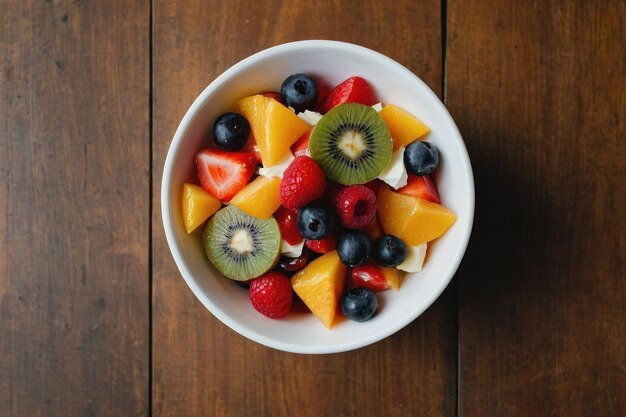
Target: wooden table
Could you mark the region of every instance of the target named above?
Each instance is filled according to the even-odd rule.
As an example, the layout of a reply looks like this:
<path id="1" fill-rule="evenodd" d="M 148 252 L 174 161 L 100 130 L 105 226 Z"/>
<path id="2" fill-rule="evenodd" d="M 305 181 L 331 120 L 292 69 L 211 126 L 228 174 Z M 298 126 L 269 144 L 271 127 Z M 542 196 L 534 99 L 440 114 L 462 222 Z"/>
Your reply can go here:
<path id="1" fill-rule="evenodd" d="M 437 1 L 332 1 L 0 0 L 0 417 L 65 416 L 626 416 L 626 3 L 622 1 L 459 0 Z M 161 222 L 159 187 L 164 158 L 177 124 L 196 95 L 222 71 L 254 52 L 284 42 L 318 37 L 358 43 L 386 54 L 414 71 L 442 98 L 456 120 L 468 146 L 476 178 L 477 204 L 475 228 L 466 257 L 452 284 L 425 314 L 394 336 L 356 352 L 322 356 L 287 354 L 252 343 L 220 323 L 196 300 L 179 275 L 167 248 Z"/>

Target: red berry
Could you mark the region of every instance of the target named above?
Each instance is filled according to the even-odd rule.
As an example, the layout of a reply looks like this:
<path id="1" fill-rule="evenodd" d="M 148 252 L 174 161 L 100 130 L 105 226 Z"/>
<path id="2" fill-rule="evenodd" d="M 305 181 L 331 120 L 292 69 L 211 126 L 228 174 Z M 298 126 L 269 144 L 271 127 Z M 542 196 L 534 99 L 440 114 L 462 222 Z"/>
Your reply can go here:
<path id="1" fill-rule="evenodd" d="M 317 253 L 327 253 L 333 250 L 337 249 L 337 245 L 338 241 L 337 233 L 333 233 L 333 234 L 325 238 L 317 240 L 308 240 L 308 238 L 305 242 L 305 246 L 313 251 Z"/>
<path id="2" fill-rule="evenodd" d="M 200 150 L 196 155 L 196 163 L 199 181 L 203 188 L 216 198 L 225 201 L 229 200 L 246 185 L 254 173 L 256 166 L 256 161 L 253 153 L 243 152 L 231 152 L 213 148 L 208 148 Z"/>
<path id="3" fill-rule="evenodd" d="M 309 147 L 309 141 L 310 135 L 313 129 L 311 128 L 301 136 L 290 148 L 295 158 L 302 155 L 310 156 Z"/>
<path id="4" fill-rule="evenodd" d="M 280 197 L 282 205 L 290 209 L 297 209 L 308 203 L 320 198 L 324 193 L 326 181 L 323 171 L 319 167 L 309 156 L 299 156 L 291 163 L 285 171 L 280 186 Z"/>
<path id="5" fill-rule="evenodd" d="M 326 84 L 323 82 L 317 82 L 318 92 L 318 100 L 316 104 L 316 111 L 317 109 L 318 111 L 322 104 L 328 96 L 332 88 L 331 86 Z"/>
<path id="6" fill-rule="evenodd" d="M 369 84 L 361 77 L 355 76 L 346 80 L 334 88 L 328 95 L 320 105 L 320 113 L 324 114 L 333 108 L 341 104 L 348 103 L 358 103 L 370 106 L 376 103 L 376 98 Z"/>
<path id="7" fill-rule="evenodd" d="M 292 245 L 298 244 L 303 239 L 298 230 L 296 223 L 297 215 L 297 211 L 291 210 L 281 205 L 278 210 L 274 213 L 274 217 L 277 222 L 280 229 L 281 235 L 283 239 Z"/>
<path id="8" fill-rule="evenodd" d="M 292 288 L 289 279 L 283 274 L 275 271 L 271 271 L 263 276 L 250 282 L 249 294 L 251 303 L 255 309 L 264 315 L 271 318 L 278 318 L 283 317 L 288 314 L 292 304 Z"/>
<path id="9" fill-rule="evenodd" d="M 389 285 L 381 268 L 373 263 L 366 263 L 366 264 L 354 267 L 350 271 L 348 282 L 349 288 L 364 287 L 376 292 L 382 291 L 388 289 Z"/>
<path id="10" fill-rule="evenodd" d="M 409 173 L 407 185 L 397 190 L 398 193 L 421 198 L 437 204 L 441 204 L 441 201 L 434 183 L 429 175 L 419 176 Z"/>
<path id="11" fill-rule="evenodd" d="M 376 213 L 376 197 L 373 191 L 369 188 L 363 185 L 353 185 L 341 189 L 337 194 L 334 201 L 336 210 L 343 226 L 355 229 L 363 228 L 371 222 Z"/>

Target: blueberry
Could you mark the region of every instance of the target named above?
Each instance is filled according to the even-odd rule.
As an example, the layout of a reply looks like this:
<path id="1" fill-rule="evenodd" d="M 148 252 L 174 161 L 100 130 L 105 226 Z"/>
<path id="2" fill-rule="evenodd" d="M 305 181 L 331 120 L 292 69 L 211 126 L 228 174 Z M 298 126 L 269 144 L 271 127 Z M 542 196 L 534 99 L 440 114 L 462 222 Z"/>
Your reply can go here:
<path id="1" fill-rule="evenodd" d="M 378 306 L 377 298 L 373 291 L 367 288 L 356 287 L 352 289 L 341 297 L 340 304 L 342 313 L 349 319 L 354 321 L 361 322 L 369 320 L 374 314 Z"/>
<path id="2" fill-rule="evenodd" d="M 297 113 L 302 112 L 308 109 L 313 110 L 317 102 L 318 96 L 318 90 L 315 82 L 312 78 L 305 74 L 294 74 L 285 79 L 281 86 L 281 96 L 283 103 L 287 106 L 294 108 Z"/>
<path id="3" fill-rule="evenodd" d="M 402 263 L 406 259 L 407 253 L 407 248 L 405 242 L 396 236 L 390 235 L 384 235 L 375 240 L 373 247 L 373 256 L 377 263 L 383 266 L 396 266 Z"/>
<path id="4" fill-rule="evenodd" d="M 336 222 L 336 213 L 326 204 L 320 200 L 316 200 L 300 208 L 297 214 L 296 223 L 298 230 L 302 237 L 313 240 L 317 240 L 328 236 L 333 232 Z"/>
<path id="5" fill-rule="evenodd" d="M 427 175 L 433 172 L 437 167 L 439 160 L 439 156 L 437 148 L 429 142 L 421 141 L 415 141 L 408 145 L 404 152 L 404 163 L 407 170 L 419 176 Z"/>
<path id="6" fill-rule="evenodd" d="M 363 232 L 355 230 L 347 230 L 339 236 L 337 249 L 340 260 L 346 265 L 351 267 L 361 265 L 367 262 L 369 258 L 371 250 L 371 242 L 368 236 Z"/>
<path id="7" fill-rule="evenodd" d="M 248 139 L 250 131 L 250 126 L 248 122 L 241 114 L 230 112 L 218 117 L 213 126 L 213 135 L 215 144 L 221 149 L 229 151 L 234 151 L 242 149 Z"/>

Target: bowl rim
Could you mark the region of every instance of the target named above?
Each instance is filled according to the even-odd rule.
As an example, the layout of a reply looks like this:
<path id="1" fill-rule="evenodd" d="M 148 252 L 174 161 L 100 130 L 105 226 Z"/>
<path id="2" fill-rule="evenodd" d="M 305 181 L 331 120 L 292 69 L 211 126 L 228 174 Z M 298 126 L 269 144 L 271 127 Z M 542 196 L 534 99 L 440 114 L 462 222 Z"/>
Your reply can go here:
<path id="1" fill-rule="evenodd" d="M 281 44 L 260 51 L 236 63 L 212 81 L 197 97 L 186 112 L 178 126 L 169 147 L 163 168 L 161 188 L 161 205 L 162 219 L 167 243 L 177 267 L 183 278 L 198 300 L 220 321 L 244 337 L 266 346 L 288 352 L 306 354 L 326 354 L 343 352 L 360 348 L 377 342 L 397 332 L 415 320 L 439 298 L 454 276 L 466 252 L 474 222 L 475 198 L 474 177 L 468 152 L 459 130 L 447 109 L 440 99 L 425 82 L 403 65 L 381 53 L 359 45 L 340 41 L 328 40 L 304 40 Z M 257 62 L 277 54 L 282 54 L 305 48 L 327 48 L 343 50 L 363 55 L 396 67 L 435 98 L 436 111 L 442 113 L 449 127 L 455 134 L 452 139 L 461 150 L 461 161 L 466 180 L 466 186 L 468 190 L 468 221 L 463 226 L 461 248 L 451 260 L 448 271 L 435 290 L 430 293 L 424 302 L 417 306 L 413 314 L 399 319 L 384 330 L 367 337 L 344 343 L 320 346 L 301 345 L 289 342 L 278 341 L 241 325 L 218 307 L 201 289 L 193 277 L 177 246 L 174 229 L 174 221 L 169 203 L 173 163 L 179 153 L 182 141 L 191 123 L 209 96 L 222 84 Z"/>

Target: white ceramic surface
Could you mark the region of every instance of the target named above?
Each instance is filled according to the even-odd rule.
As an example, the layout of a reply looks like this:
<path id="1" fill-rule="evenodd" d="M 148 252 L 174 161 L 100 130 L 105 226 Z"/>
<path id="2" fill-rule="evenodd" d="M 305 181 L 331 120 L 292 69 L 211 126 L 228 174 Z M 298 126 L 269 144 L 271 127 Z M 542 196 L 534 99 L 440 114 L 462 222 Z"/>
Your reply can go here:
<path id="1" fill-rule="evenodd" d="M 423 313 L 443 291 L 455 273 L 465 252 L 472 228 L 474 209 L 474 184 L 471 166 L 463 140 L 454 122 L 442 103 L 426 84 L 404 67 L 386 56 L 356 45 L 332 41 L 311 40 L 284 44 L 260 52 L 236 64 L 213 81 L 195 100 L 180 123 L 169 149 L 163 173 L 161 195 L 163 223 L 170 250 L 183 277 L 195 295 L 214 316 L 242 335 L 257 342 L 280 350 L 302 353 L 330 353 L 352 350 L 378 341 L 398 331 Z M 215 271 L 203 253 L 199 231 L 187 236 L 181 218 L 181 185 L 195 174 L 194 153 L 207 144 L 202 139 L 218 115 L 231 109 L 236 100 L 248 95 L 268 90 L 277 91 L 286 76 L 303 71 L 334 86 L 352 75 L 360 75 L 371 83 L 382 103 L 394 103 L 414 114 L 433 130 L 427 138 L 440 149 L 441 161 L 435 180 L 443 203 L 458 215 L 456 223 L 430 247 L 424 270 L 420 273 L 406 275 L 398 292 L 392 290 L 379 293 L 379 313 L 365 324 L 343 320 L 329 331 L 311 314 L 291 314 L 284 319 L 274 320 L 262 316 L 251 307 L 247 292 Z"/>

